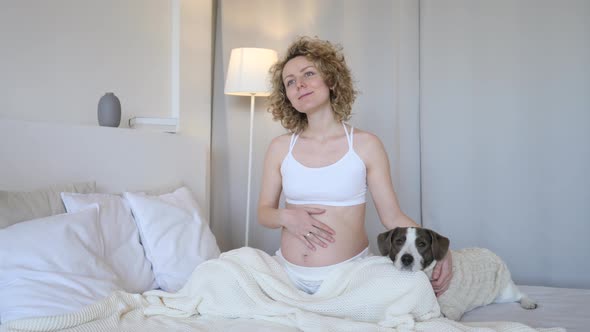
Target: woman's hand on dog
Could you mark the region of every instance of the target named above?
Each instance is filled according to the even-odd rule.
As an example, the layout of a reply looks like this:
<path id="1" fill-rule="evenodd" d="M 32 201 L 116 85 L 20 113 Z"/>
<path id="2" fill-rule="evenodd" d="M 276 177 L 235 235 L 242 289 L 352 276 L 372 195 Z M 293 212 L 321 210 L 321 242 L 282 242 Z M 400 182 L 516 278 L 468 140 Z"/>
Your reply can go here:
<path id="1" fill-rule="evenodd" d="M 437 297 L 441 296 L 449 287 L 452 277 L 453 272 L 452 269 L 452 261 L 451 252 L 450 249 L 442 260 L 437 262 L 433 270 L 431 283 L 434 291 Z"/>
<path id="2" fill-rule="evenodd" d="M 332 228 L 313 217 L 313 215 L 325 213 L 325 209 L 306 207 L 299 207 L 301 208 L 287 209 L 290 213 L 290 220 L 284 223 L 288 231 L 298 237 L 310 250 L 316 250 L 315 244 L 325 248 L 329 245 L 327 244 L 335 241 L 333 237 L 335 232 Z"/>

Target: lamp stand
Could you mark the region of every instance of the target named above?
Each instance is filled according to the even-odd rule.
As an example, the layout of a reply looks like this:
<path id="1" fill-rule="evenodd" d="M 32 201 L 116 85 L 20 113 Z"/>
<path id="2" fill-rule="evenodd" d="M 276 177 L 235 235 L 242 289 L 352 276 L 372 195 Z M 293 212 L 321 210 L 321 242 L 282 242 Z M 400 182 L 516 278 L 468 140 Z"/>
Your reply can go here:
<path id="1" fill-rule="evenodd" d="M 255 95 L 251 93 L 250 121 L 249 144 L 248 172 L 247 181 L 247 189 L 246 212 L 245 237 L 245 246 L 248 247 L 249 236 L 250 204 L 251 182 L 252 165 L 253 145 L 253 129 L 254 123 Z"/>

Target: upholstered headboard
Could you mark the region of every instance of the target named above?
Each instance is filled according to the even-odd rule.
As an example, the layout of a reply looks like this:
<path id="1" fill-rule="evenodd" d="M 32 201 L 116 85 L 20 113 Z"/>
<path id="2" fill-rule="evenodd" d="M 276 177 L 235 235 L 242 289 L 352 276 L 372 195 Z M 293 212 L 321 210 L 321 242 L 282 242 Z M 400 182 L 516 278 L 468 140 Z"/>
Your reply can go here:
<path id="1" fill-rule="evenodd" d="M 95 181 L 98 192 L 115 192 L 158 189 L 183 184 L 192 190 L 205 215 L 209 217 L 209 181 L 208 177 L 209 147 L 197 137 L 176 134 L 147 132 L 133 129 L 29 122 L 13 120 L 0 119 L 0 190 L 31 190 L 50 185 L 88 181 Z"/>

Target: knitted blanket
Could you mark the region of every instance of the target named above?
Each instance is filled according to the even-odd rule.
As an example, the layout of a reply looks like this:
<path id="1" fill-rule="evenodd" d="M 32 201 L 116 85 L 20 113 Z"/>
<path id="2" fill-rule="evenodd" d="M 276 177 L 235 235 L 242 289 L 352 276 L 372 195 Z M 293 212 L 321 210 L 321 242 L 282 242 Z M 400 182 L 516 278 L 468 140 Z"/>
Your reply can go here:
<path id="1" fill-rule="evenodd" d="M 145 310 L 146 315 L 165 315 L 179 317 L 195 315 L 250 318 L 267 320 L 298 328 L 304 331 L 503 331 L 536 331 L 531 328 L 515 323 L 461 324 L 441 317 L 439 305 L 426 275 L 420 272 L 412 273 L 396 270 L 387 257 L 375 256 L 345 264 L 331 272 L 315 294 L 311 295 L 295 289 L 290 282 L 282 267 L 268 254 L 252 248 L 241 248 L 224 254 L 217 260 L 207 262 L 196 268 L 188 282 L 176 295 L 154 290 L 145 294 L 152 305 Z"/>
<path id="2" fill-rule="evenodd" d="M 31 331 L 157 331 L 168 330 L 225 331 L 220 322 L 237 321 L 244 327 L 249 321 L 262 323 L 271 331 L 292 331 L 296 329 L 306 331 L 476 331 L 522 332 L 543 331 L 564 331 L 560 329 L 533 329 L 518 323 L 459 323 L 441 317 L 438 304 L 426 275 L 420 272 L 413 273 L 401 272 L 395 269 L 387 257 L 371 257 L 355 262 L 348 263 L 333 271 L 315 294 L 311 295 L 294 288 L 280 265 L 268 254 L 252 248 L 241 248 L 221 255 L 219 259 L 207 261 L 196 268 L 186 285 L 177 293 L 167 293 L 160 291 L 149 291 L 142 295 L 117 292 L 106 299 L 76 313 L 61 316 L 13 321 L 0 327 L 0 332 Z M 243 331 L 251 329 L 242 328 L 236 330 Z M 271 330 L 268 324 L 275 324 Z"/>
<path id="3" fill-rule="evenodd" d="M 223 253 L 220 259 L 207 261 L 196 268 L 188 282 L 178 293 L 172 294 L 160 291 L 152 291 L 144 294 L 152 305 L 145 310 L 146 315 L 158 314 L 181 317 L 199 314 L 227 317 L 242 317 L 268 320 L 295 327 L 305 331 L 324 331 L 329 327 L 335 331 L 368 331 L 377 330 L 382 327 L 413 329 L 416 321 L 423 321 L 441 316 L 440 310 L 427 277 L 422 273 L 406 273 L 398 271 L 386 257 L 369 257 L 354 263 L 346 264 L 331 273 L 315 294 L 310 295 L 293 287 L 282 266 L 265 252 L 251 248 L 243 248 Z"/>

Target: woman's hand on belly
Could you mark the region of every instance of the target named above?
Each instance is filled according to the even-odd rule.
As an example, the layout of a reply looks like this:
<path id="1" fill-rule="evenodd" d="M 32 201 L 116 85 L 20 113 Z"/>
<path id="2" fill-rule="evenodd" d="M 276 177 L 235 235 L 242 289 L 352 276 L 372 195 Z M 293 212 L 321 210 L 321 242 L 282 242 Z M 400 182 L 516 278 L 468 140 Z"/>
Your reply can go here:
<path id="1" fill-rule="evenodd" d="M 324 266 L 334 264 L 345 260 L 352 257 L 357 254 L 368 246 L 368 240 L 364 226 L 365 204 L 360 205 L 340 207 L 317 205 L 318 206 L 291 205 L 287 204 L 287 209 L 305 209 L 313 208 L 324 212 L 311 217 L 334 230 L 333 237 L 334 242 L 328 243 L 330 245 L 319 247 L 315 246 L 318 250 L 310 249 L 309 244 L 310 241 L 303 242 L 302 236 L 296 236 L 286 228 L 283 228 L 281 240 L 281 250 L 284 257 L 291 263 L 303 266 Z"/>
<path id="2" fill-rule="evenodd" d="M 325 209 L 313 207 L 301 206 L 291 206 L 286 209 L 285 212 L 283 224 L 285 229 L 291 234 L 298 239 L 311 250 L 316 250 L 315 244 L 325 248 L 329 243 L 334 242 L 335 231 L 327 225 L 314 217 L 314 215 L 319 215 L 324 213 Z"/>

